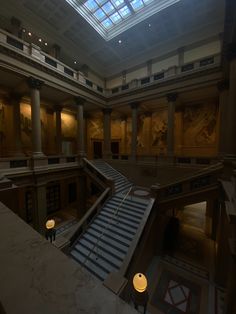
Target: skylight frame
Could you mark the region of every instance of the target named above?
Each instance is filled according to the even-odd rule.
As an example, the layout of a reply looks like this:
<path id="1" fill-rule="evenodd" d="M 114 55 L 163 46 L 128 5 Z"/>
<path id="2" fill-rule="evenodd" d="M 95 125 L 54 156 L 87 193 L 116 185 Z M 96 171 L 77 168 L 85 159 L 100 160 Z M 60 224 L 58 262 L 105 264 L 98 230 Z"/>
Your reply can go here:
<path id="1" fill-rule="evenodd" d="M 69 4 L 100 34 L 106 41 L 108 41 L 140 22 L 146 19 L 156 13 L 182 0 L 154 0 L 150 1 L 140 0 L 125 0 L 122 2 L 117 6 L 115 2 L 120 0 L 64 0 Z M 115 8 L 108 13 L 105 13 L 102 7 L 109 3 Z M 99 20 L 94 14 L 100 9 L 104 12 L 105 16 Z M 135 10 L 132 5 L 133 1 L 139 2 L 143 4 L 142 8 Z M 118 22 L 113 22 L 110 17 L 117 12 L 121 18 Z M 92 3 L 96 3 L 96 10 L 91 10 L 85 5 L 88 1 Z M 122 16 L 121 11 L 126 5 L 131 13 L 126 16 Z M 113 24 L 108 27 L 105 26 L 105 22 L 108 18 L 111 22 Z"/>

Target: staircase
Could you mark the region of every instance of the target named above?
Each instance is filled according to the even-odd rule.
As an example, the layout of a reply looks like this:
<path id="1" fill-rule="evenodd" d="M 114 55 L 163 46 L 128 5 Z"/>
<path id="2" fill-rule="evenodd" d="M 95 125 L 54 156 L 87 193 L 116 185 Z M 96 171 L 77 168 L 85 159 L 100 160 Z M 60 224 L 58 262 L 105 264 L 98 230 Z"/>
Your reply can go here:
<path id="1" fill-rule="evenodd" d="M 75 242 L 70 253 L 74 259 L 94 275 L 101 280 L 105 280 L 109 273 L 119 270 L 128 252 L 132 242 L 142 220 L 147 218 L 145 212 L 151 208 L 153 204 L 153 200 L 129 196 L 124 200 L 123 192 L 127 193 L 132 184 L 123 176 L 103 161 L 97 161 L 92 163 L 102 172 L 115 180 L 115 189 L 116 193 L 106 202 L 101 210 L 92 221 L 86 230 Z"/>
<path id="2" fill-rule="evenodd" d="M 91 163 L 97 168 L 105 175 L 113 180 L 114 180 L 115 186 L 115 193 L 124 193 L 129 190 L 129 189 L 132 185 L 132 183 L 124 176 L 123 175 L 108 164 L 102 160 L 95 160 Z"/>

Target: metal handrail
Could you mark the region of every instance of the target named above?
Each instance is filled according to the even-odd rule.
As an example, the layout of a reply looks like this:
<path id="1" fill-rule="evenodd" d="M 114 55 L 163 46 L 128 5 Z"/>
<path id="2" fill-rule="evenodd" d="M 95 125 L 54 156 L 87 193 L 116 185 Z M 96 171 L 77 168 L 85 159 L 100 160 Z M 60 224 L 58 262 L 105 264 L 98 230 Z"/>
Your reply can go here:
<path id="1" fill-rule="evenodd" d="M 88 259 L 93 252 L 95 252 L 95 249 L 98 248 L 98 245 L 100 241 L 106 230 L 107 230 L 114 218 L 118 213 L 121 206 L 128 196 L 131 191 L 133 187 L 133 184 L 129 189 L 128 191 L 120 203 L 117 207 L 116 210 L 113 215 L 108 222 L 108 224 L 104 228 L 102 232 L 98 238 L 97 239 L 89 253 L 85 258 L 84 263 L 83 261 L 82 265 L 85 265 Z M 98 255 L 98 251 L 94 254 Z"/>

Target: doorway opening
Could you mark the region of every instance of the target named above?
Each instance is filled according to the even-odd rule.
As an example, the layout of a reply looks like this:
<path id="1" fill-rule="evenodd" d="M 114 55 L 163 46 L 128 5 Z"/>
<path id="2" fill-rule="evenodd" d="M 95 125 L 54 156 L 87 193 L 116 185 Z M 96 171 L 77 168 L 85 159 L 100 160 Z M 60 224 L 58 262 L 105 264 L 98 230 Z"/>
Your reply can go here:
<path id="1" fill-rule="evenodd" d="M 102 141 L 93 141 L 93 158 L 96 159 L 101 159 L 103 154 L 102 153 Z"/>
<path id="2" fill-rule="evenodd" d="M 119 157 L 119 141 L 112 141 L 111 143 L 111 147 L 112 159 L 118 159 Z"/>

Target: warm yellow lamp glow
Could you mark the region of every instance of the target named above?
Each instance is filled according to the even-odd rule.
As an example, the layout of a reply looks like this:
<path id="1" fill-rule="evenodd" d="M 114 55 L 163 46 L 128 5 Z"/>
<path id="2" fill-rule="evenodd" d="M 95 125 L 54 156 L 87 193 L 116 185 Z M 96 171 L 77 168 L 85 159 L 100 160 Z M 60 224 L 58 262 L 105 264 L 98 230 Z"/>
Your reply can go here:
<path id="1" fill-rule="evenodd" d="M 47 229 L 51 229 L 54 228 L 55 224 L 55 220 L 51 219 L 52 220 L 48 220 L 46 223 L 46 227 Z"/>
<path id="2" fill-rule="evenodd" d="M 140 273 L 137 273 L 133 278 L 133 285 L 135 290 L 141 293 L 146 291 L 147 287 L 147 280 L 144 274 Z"/>

